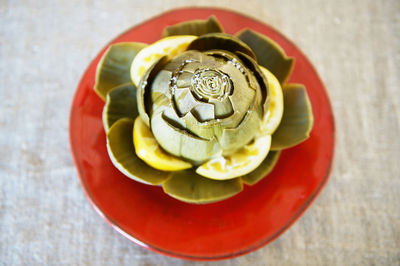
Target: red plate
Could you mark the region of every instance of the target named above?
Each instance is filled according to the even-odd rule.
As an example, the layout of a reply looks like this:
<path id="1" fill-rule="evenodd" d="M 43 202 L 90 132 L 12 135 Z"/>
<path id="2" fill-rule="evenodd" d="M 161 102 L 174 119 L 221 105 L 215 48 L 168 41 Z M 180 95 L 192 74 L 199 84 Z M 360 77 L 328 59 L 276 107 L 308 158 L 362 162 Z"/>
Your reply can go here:
<path id="1" fill-rule="evenodd" d="M 192 19 L 205 19 L 214 14 L 223 26 L 226 32 L 233 34 L 246 27 L 265 34 L 281 45 L 287 54 L 295 58 L 296 62 L 290 81 L 305 84 L 313 107 L 315 123 L 310 138 L 302 144 L 283 152 L 274 170 L 268 177 L 251 187 L 245 187 L 244 191 L 226 201 L 205 205 L 191 205 L 176 200 L 163 193 L 162 188 L 142 184 L 125 177 L 112 165 L 106 150 L 106 138 L 101 119 L 104 102 L 96 95 L 93 89 L 96 66 L 105 49 L 93 60 L 84 74 L 77 89 L 71 109 L 70 122 L 70 141 L 73 157 L 83 187 L 88 198 L 99 213 L 119 232 L 136 243 L 151 250 L 167 255 L 185 259 L 202 260 L 213 260 L 230 258 L 250 252 L 267 244 L 277 237 L 299 218 L 320 191 L 327 181 L 332 162 L 334 143 L 334 122 L 329 100 L 324 87 L 312 65 L 296 46 L 271 27 L 253 19 L 227 10 L 204 8 L 188 8 L 170 11 L 136 26 L 114 39 L 111 43 L 134 41 L 151 43 L 159 39 L 165 26 Z"/>

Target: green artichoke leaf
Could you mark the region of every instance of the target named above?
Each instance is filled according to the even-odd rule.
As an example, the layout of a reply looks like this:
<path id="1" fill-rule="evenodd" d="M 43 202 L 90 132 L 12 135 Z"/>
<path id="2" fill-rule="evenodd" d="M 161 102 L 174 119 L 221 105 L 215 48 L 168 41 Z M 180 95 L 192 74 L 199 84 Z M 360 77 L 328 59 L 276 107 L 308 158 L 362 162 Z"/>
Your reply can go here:
<path id="1" fill-rule="evenodd" d="M 210 33 L 223 32 L 223 28 L 217 20 L 215 16 L 211 16 L 206 20 L 193 20 L 180 23 L 170 26 L 166 27 L 163 32 L 163 37 L 171 36 L 176 35 L 194 35 L 198 36 Z"/>
<path id="2" fill-rule="evenodd" d="M 281 47 L 275 42 L 269 38 L 261 34 L 256 32 L 249 29 L 245 29 L 237 34 L 237 37 L 249 46 L 255 54 L 257 58 L 258 63 L 266 68 L 277 77 L 281 84 L 285 83 L 290 75 L 294 64 L 294 59 L 287 56 Z"/>
<path id="3" fill-rule="evenodd" d="M 220 150 L 220 146 L 215 138 L 209 140 L 198 137 L 182 129 L 172 121 L 170 121 L 163 113 L 159 113 L 152 116 L 151 123 L 151 129 L 153 134 L 160 146 L 168 152 L 176 156 L 193 161 L 194 164 L 201 162 L 217 154 Z"/>
<path id="4" fill-rule="evenodd" d="M 104 101 L 108 92 L 115 87 L 127 83 L 131 83 L 130 72 L 131 63 L 139 51 L 147 45 L 143 43 L 133 42 L 124 42 L 111 45 L 105 52 L 103 56 L 98 64 L 96 72 L 94 91 L 100 96 Z"/>
<path id="5" fill-rule="evenodd" d="M 283 86 L 284 108 L 283 116 L 280 124 L 272 136 L 271 150 L 280 150 L 292 147 L 302 142 L 308 138 L 313 125 L 313 115 L 310 101 L 304 86 L 301 84 L 287 84 Z"/>
<path id="6" fill-rule="evenodd" d="M 187 128 L 193 133 L 201 138 L 211 140 L 219 131 L 217 130 L 221 130 L 221 126 L 219 124 L 215 123 L 206 123 L 208 122 L 203 123 L 199 121 L 198 120 L 191 112 L 189 112 L 182 118 L 185 124 L 186 129 Z"/>
<path id="7" fill-rule="evenodd" d="M 234 112 L 232 105 L 232 104 L 229 98 L 228 98 L 222 101 L 211 99 L 208 101 L 213 104 L 215 108 L 215 117 L 221 119 L 231 116 Z"/>
<path id="8" fill-rule="evenodd" d="M 166 64 L 168 60 L 168 56 L 163 56 L 153 63 L 153 65 L 146 71 L 139 84 L 137 95 L 137 102 L 139 114 L 147 126 L 150 126 L 149 120 L 149 116 L 151 111 L 152 105 L 152 101 L 151 88 L 154 80 L 162 69 L 162 67 Z"/>
<path id="9" fill-rule="evenodd" d="M 127 118 L 122 118 L 112 125 L 107 134 L 107 149 L 112 162 L 117 169 L 130 178 L 143 183 L 157 185 L 162 183 L 169 178 L 171 173 L 157 170 L 149 166 L 136 156 L 133 141 L 133 130 L 134 120 Z"/>
<path id="10" fill-rule="evenodd" d="M 136 91 L 136 87 L 130 83 L 125 84 L 115 88 L 108 93 L 106 97 L 106 102 L 103 111 L 103 124 L 106 132 L 108 132 L 109 128 L 117 121 L 122 118 L 128 118 L 135 119 L 138 115 L 137 104 Z"/>
<path id="11" fill-rule="evenodd" d="M 243 53 L 239 52 L 237 52 L 238 56 L 243 62 L 253 73 L 259 85 L 261 92 L 261 102 L 263 106 L 263 113 L 267 112 L 269 105 L 269 84 L 267 79 L 258 65 L 256 61 L 247 55 Z"/>
<path id="12" fill-rule="evenodd" d="M 243 190 L 243 185 L 240 178 L 222 181 L 214 180 L 206 178 L 197 174 L 193 169 L 190 169 L 173 173 L 170 179 L 163 183 L 162 186 L 165 193 L 179 200 L 189 203 L 204 204 L 219 201 L 230 197 L 238 193 Z"/>
<path id="13" fill-rule="evenodd" d="M 246 184 L 249 185 L 253 185 L 255 184 L 265 177 L 272 171 L 276 164 L 278 160 L 280 155 L 280 151 L 270 151 L 267 156 L 264 160 L 255 170 L 250 173 L 246 175 L 241 177 L 242 181 Z"/>
<path id="14" fill-rule="evenodd" d="M 234 53 L 238 51 L 242 52 L 246 54 L 255 59 L 256 59 L 256 56 L 248 45 L 239 39 L 233 36 L 223 33 L 210 33 L 201 36 L 191 42 L 186 50 L 196 50 L 200 51 L 217 50 L 224 50 L 229 51 Z"/>
<path id="15" fill-rule="evenodd" d="M 243 120 L 237 128 L 227 128 L 223 129 L 221 139 L 220 137 L 219 142 L 223 150 L 228 154 L 240 148 L 251 141 L 253 139 L 259 128 L 261 119 L 259 114 L 254 110 L 249 110 L 246 114 Z"/>
<path id="16" fill-rule="evenodd" d="M 152 104 L 150 108 L 150 114 L 163 111 L 167 108 L 169 107 L 169 101 L 170 95 L 169 88 L 169 84 L 171 77 L 171 72 L 163 70 L 161 70 L 157 75 L 152 83 L 150 91 L 151 100 Z"/>

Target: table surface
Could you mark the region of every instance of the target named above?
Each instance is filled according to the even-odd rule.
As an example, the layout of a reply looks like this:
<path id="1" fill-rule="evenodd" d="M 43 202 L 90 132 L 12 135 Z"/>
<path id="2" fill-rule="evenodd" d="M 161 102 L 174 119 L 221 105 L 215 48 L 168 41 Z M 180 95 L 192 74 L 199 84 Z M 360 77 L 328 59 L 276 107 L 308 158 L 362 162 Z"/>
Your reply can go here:
<path id="1" fill-rule="evenodd" d="M 398 265 L 400 261 L 400 43 L 400 1 L 347 0 L 329 1 L 307 1 L 255 0 L 245 4 L 241 1 L 162 0 L 68 1 L 0 0 L 0 265 L 200 265 L 204 264 L 239 265 Z M 182 6 L 205 6 L 228 7 L 272 25 L 297 44 L 315 66 L 328 90 L 336 119 L 336 148 L 334 168 L 327 186 L 308 210 L 286 233 L 270 244 L 250 254 L 216 263 L 189 262 L 156 254 L 132 243 L 113 230 L 94 210 L 84 195 L 69 151 L 68 132 L 69 109 L 76 86 L 87 65 L 107 42 L 121 32 L 162 12 Z"/>

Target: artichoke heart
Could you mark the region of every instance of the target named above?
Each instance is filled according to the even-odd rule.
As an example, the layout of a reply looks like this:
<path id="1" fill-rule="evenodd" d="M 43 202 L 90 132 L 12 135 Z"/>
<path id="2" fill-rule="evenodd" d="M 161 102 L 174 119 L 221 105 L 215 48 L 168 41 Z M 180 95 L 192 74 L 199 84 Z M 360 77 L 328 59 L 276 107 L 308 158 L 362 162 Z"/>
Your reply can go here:
<path id="1" fill-rule="evenodd" d="M 281 151 L 305 141 L 310 135 L 313 123 L 311 104 L 305 87 L 300 84 L 287 84 L 294 62 L 277 43 L 265 36 L 249 29 L 242 30 L 234 36 L 224 33 L 216 17 L 212 16 L 206 20 L 187 21 L 165 28 L 162 39 L 150 45 L 131 42 L 110 45 L 98 65 L 94 89 L 101 98 L 106 100 L 103 112 L 103 122 L 107 137 L 107 149 L 112 162 L 119 171 L 137 181 L 153 185 L 161 185 L 165 193 L 181 201 L 199 204 L 210 203 L 231 197 L 243 190 L 243 184 L 254 185 L 273 171 Z"/>

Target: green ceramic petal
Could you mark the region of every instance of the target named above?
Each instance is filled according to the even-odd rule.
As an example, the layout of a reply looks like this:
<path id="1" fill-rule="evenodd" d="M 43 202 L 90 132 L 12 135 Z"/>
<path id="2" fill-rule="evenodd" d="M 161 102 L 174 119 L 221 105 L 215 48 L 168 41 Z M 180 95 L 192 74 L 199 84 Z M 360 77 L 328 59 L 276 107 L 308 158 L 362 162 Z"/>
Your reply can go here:
<path id="1" fill-rule="evenodd" d="M 147 45 L 143 43 L 129 42 L 124 43 L 119 43 L 111 45 L 106 51 L 98 64 L 96 72 L 95 83 L 94 89 L 99 96 L 104 100 L 105 100 L 107 93 L 112 89 L 117 86 L 131 82 L 130 74 L 130 70 L 131 64 L 134 58 L 140 50 Z"/>
<path id="2" fill-rule="evenodd" d="M 179 200 L 190 203 L 203 204 L 219 201 L 230 197 L 242 191 L 243 186 L 240 178 L 222 181 L 212 180 L 199 175 L 192 169 L 176 172 L 167 181 L 162 184 L 164 192 L 173 197 Z"/>
<path id="3" fill-rule="evenodd" d="M 107 147 L 109 155 L 115 167 L 128 177 L 140 182 L 148 184 L 157 185 L 167 180 L 170 175 L 170 172 L 165 172 L 157 170 L 149 166 L 136 156 L 133 141 L 133 128 L 134 120 L 127 118 L 122 118 L 112 125 L 107 134 Z"/>
<path id="4" fill-rule="evenodd" d="M 227 34 L 221 33 L 209 33 L 211 34 L 206 34 L 199 37 L 191 42 L 187 49 L 188 50 L 208 51 L 209 50 L 224 50 L 228 51 L 233 52 L 239 51 L 244 53 L 255 59 L 256 59 L 256 56 L 248 45 L 239 39 L 233 36 Z"/>
<path id="5" fill-rule="evenodd" d="M 248 29 L 239 32 L 237 37 L 249 46 L 253 51 L 257 57 L 258 63 L 266 68 L 276 76 L 280 83 L 284 83 L 289 77 L 293 67 L 294 59 L 290 57 L 287 57 L 285 53 L 281 47 L 275 42 L 269 38 L 261 34 Z"/>
<path id="6" fill-rule="evenodd" d="M 270 151 L 267 156 L 265 160 L 252 172 L 246 175 L 241 177 L 242 181 L 246 184 L 249 185 L 253 185 L 255 184 L 265 177 L 272 171 L 276 164 L 278 160 L 280 155 L 280 151 Z"/>
<path id="7" fill-rule="evenodd" d="M 279 126 L 272 136 L 271 150 L 279 150 L 289 148 L 302 142 L 308 138 L 313 124 L 313 117 L 311 104 L 304 86 L 300 84 L 288 84 L 283 87 L 284 105 L 284 113 L 281 122 Z"/>
<path id="8" fill-rule="evenodd" d="M 103 110 L 103 122 L 106 133 L 112 125 L 118 120 L 122 118 L 128 118 L 135 119 L 138 115 L 137 103 L 136 94 L 136 87 L 133 85 L 128 83 L 115 88 L 108 93 L 106 99 L 106 103 Z"/>
<path id="9" fill-rule="evenodd" d="M 194 35 L 198 36 L 210 33 L 223 32 L 222 27 L 214 16 L 212 16 L 207 20 L 196 20 L 188 21 L 176 24 L 165 28 L 163 33 L 163 37 L 175 35 Z"/>
<path id="10" fill-rule="evenodd" d="M 151 110 L 152 106 L 151 101 L 151 94 L 150 90 L 152 86 L 153 81 L 166 63 L 168 59 L 167 60 L 167 56 L 163 56 L 156 61 L 146 72 L 141 80 L 139 84 L 137 95 L 137 100 L 138 110 L 142 120 L 147 124 L 145 125 L 150 126 L 149 119 L 149 114 Z"/>

